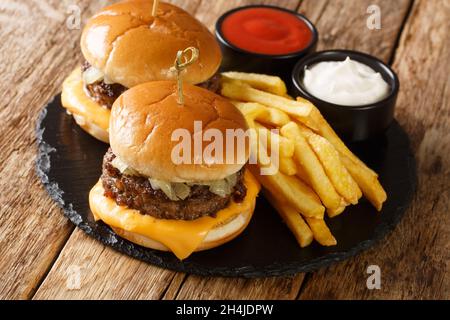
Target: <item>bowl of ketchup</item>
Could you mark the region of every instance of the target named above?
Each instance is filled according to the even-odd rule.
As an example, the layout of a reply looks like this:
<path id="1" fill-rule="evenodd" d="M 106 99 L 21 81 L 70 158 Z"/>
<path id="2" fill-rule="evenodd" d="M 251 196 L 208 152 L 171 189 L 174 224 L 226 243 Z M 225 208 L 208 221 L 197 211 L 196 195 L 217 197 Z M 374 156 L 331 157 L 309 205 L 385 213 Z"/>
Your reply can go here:
<path id="1" fill-rule="evenodd" d="M 296 12 L 275 6 L 263 5 L 251 5 L 236 8 L 224 13 L 218 20 L 216 24 L 216 36 L 223 52 L 222 70 L 227 71 L 231 70 L 247 72 L 252 72 L 278 75 L 286 80 L 290 80 L 290 75 L 295 64 L 299 59 L 314 51 L 318 40 L 318 33 L 314 25 L 304 16 Z"/>

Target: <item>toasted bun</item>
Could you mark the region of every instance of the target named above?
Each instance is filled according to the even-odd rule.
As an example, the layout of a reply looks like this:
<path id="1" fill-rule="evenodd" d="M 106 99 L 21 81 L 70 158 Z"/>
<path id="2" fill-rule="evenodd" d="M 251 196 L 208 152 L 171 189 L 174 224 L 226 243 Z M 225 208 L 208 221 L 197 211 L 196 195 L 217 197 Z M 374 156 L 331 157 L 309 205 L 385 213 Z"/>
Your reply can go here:
<path id="1" fill-rule="evenodd" d="M 128 90 L 117 99 L 112 107 L 109 130 L 111 147 L 114 153 L 132 168 L 146 176 L 172 182 L 188 182 L 217 180 L 222 179 L 240 170 L 248 159 L 249 155 L 249 144 L 246 138 L 245 149 L 239 150 L 238 143 L 234 143 L 234 149 L 226 141 L 226 129 L 233 129 L 247 130 L 247 125 L 244 117 L 236 107 L 224 98 L 202 88 L 191 85 L 185 84 L 183 92 L 185 101 L 184 105 L 177 104 L 176 82 L 171 81 L 157 81 L 143 84 Z M 205 134 L 207 129 L 216 129 L 223 138 L 222 150 L 223 156 L 234 161 L 224 161 L 217 163 L 207 164 L 203 156 L 211 142 L 205 142 L 199 150 L 195 150 L 194 126 L 197 121 L 201 121 L 201 131 L 196 134 Z M 191 144 L 191 157 L 184 162 L 177 164 L 171 153 L 179 155 L 181 142 L 185 140 Z M 187 134 L 186 139 L 175 135 L 172 142 L 172 133 L 180 133 Z M 221 157 L 215 160 L 226 160 Z"/>
<path id="2" fill-rule="evenodd" d="M 220 49 L 213 35 L 200 22 L 183 10 L 173 5 L 160 2 L 156 18 L 151 15 L 153 0 L 130 0 L 117 3 L 105 8 L 89 20 L 83 31 L 81 39 L 81 48 L 85 58 L 91 65 L 104 72 L 112 82 L 121 84 L 129 88 L 148 81 L 173 79 L 173 73 L 168 71 L 173 65 L 177 51 L 193 46 L 199 49 L 200 53 L 199 60 L 188 68 L 184 81 L 195 84 L 205 81 L 215 74 L 219 67 L 222 59 Z"/>
<path id="3" fill-rule="evenodd" d="M 78 66 L 66 79 L 63 84 L 61 99 L 63 107 L 67 109 L 68 113 L 72 114 L 77 124 L 84 130 L 97 139 L 107 143 L 109 142 L 109 135 L 108 130 L 110 114 L 110 110 L 104 108 L 90 98 L 86 93 L 83 87 L 81 72 L 81 70 Z"/>
<path id="4" fill-rule="evenodd" d="M 216 227 L 210 231 L 195 252 L 211 249 L 222 245 L 232 240 L 242 233 L 245 229 L 253 216 L 253 210 L 249 210 L 240 213 L 227 223 Z M 110 227 L 120 236 L 129 241 L 148 248 L 163 251 L 172 251 L 161 243 L 150 238 L 139 234 L 123 230 L 123 229 L 115 227 Z"/>

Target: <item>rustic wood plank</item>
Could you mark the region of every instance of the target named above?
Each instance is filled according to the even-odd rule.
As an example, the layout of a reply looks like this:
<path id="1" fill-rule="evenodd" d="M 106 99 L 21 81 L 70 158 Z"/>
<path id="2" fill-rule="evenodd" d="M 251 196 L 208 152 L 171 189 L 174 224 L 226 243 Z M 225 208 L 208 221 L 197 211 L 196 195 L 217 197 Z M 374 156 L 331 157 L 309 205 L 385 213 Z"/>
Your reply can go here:
<path id="1" fill-rule="evenodd" d="M 80 59 L 81 54 L 78 49 L 79 30 L 68 30 L 65 26 L 66 6 L 63 2 L 55 0 L 35 1 L 15 1 L 10 0 L 0 3 L 0 70 L 0 90 L 2 98 L 0 102 L 0 153 L 1 173 L 0 188 L 0 247 L 0 299 L 30 297 L 67 239 L 73 228 L 61 214 L 60 211 L 46 193 L 35 175 L 34 162 L 36 156 L 35 123 L 40 110 L 52 96 L 58 92 L 63 79 L 69 71 Z M 85 16 L 91 15 L 105 1 L 99 1 L 88 6 L 89 0 L 77 1 Z"/>
<path id="2" fill-rule="evenodd" d="M 174 300 L 178 294 L 187 277 L 187 275 L 183 273 L 177 273 L 173 278 L 169 286 L 168 286 L 164 295 L 162 298 L 164 300 Z"/>
<path id="3" fill-rule="evenodd" d="M 450 229 L 448 224 L 450 201 L 450 190 L 448 182 L 450 178 L 450 133 L 449 129 L 450 119 L 449 102 L 450 84 L 448 76 L 448 66 L 450 62 L 450 42 L 447 34 L 450 29 L 450 7 L 437 0 L 431 1 L 417 0 L 414 5 L 403 33 L 395 58 L 394 68 L 398 73 L 402 86 L 398 100 L 396 117 L 410 135 L 418 164 L 419 176 L 418 190 L 413 203 L 401 223 L 392 234 L 379 245 L 368 252 L 349 261 L 320 271 L 312 275 L 312 279 L 305 286 L 301 299 L 329 298 L 334 299 L 363 298 L 388 299 L 450 299 L 449 263 L 450 259 Z M 381 269 L 381 290 L 368 290 L 366 286 L 366 268 L 370 265 L 378 265 Z"/>
<path id="4" fill-rule="evenodd" d="M 297 295 L 305 276 L 303 273 L 290 277 L 283 277 L 254 279 L 232 278 L 214 278 L 194 276 L 188 276 L 181 288 L 175 299 L 241 299 L 245 300 L 258 299 L 294 299 Z"/>
<path id="5" fill-rule="evenodd" d="M 320 39 L 317 50 L 338 49 L 351 49 L 366 52 L 376 56 L 384 61 L 388 61 L 392 55 L 395 48 L 395 44 L 410 4 L 412 0 L 387 1 L 389 0 L 360 0 L 356 1 L 336 0 L 331 1 L 327 0 L 303 0 L 301 4 L 299 12 L 304 14 L 312 20 L 318 30 Z M 367 12 L 367 8 L 374 5 L 379 6 L 381 15 L 381 29 L 376 29 L 370 30 L 367 26 L 367 19 L 371 16 Z"/>
<path id="6" fill-rule="evenodd" d="M 50 272 L 32 299 L 159 299 L 174 276 L 174 272 L 164 270 L 142 262 L 119 253 L 90 238 L 77 228 L 70 238 Z"/>

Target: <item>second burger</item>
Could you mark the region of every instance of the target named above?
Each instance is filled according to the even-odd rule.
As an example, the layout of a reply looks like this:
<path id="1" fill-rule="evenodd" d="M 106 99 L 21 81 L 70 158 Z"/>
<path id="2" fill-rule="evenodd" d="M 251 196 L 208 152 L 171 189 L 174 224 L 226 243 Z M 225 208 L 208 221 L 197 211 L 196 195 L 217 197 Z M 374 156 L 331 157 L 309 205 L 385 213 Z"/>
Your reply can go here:
<path id="1" fill-rule="evenodd" d="M 185 82 L 201 86 L 216 92 L 219 87 L 219 77 L 217 72 L 222 60 L 220 49 L 214 37 L 204 25 L 183 10 L 173 5 L 161 2 L 152 16 L 153 0 L 127 0 L 108 6 L 92 17 L 84 28 L 81 39 L 81 47 L 85 60 L 82 66 L 76 68 L 64 82 L 62 93 L 62 104 L 84 130 L 101 141 L 109 142 L 108 133 L 110 110 L 115 100 L 127 89 L 149 81 L 175 79 L 170 69 L 173 64 L 173 58 L 179 50 L 192 46 L 197 47 L 201 53 L 199 61 L 190 67 L 190 71 L 184 78 Z"/>

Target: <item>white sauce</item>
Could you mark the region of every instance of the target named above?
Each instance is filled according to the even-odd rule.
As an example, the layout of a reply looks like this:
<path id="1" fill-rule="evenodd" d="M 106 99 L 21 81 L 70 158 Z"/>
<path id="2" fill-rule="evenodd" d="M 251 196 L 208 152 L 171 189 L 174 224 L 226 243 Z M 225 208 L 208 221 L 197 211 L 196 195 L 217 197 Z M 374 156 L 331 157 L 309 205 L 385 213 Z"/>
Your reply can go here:
<path id="1" fill-rule="evenodd" d="M 382 100 L 389 94 L 389 86 L 381 75 L 365 64 L 352 60 L 348 56 L 345 61 L 334 61 L 320 62 L 306 69 L 304 74 L 303 83 L 307 91 L 314 96 L 322 100 L 332 103 L 345 106 L 357 106 L 371 104 Z"/>

